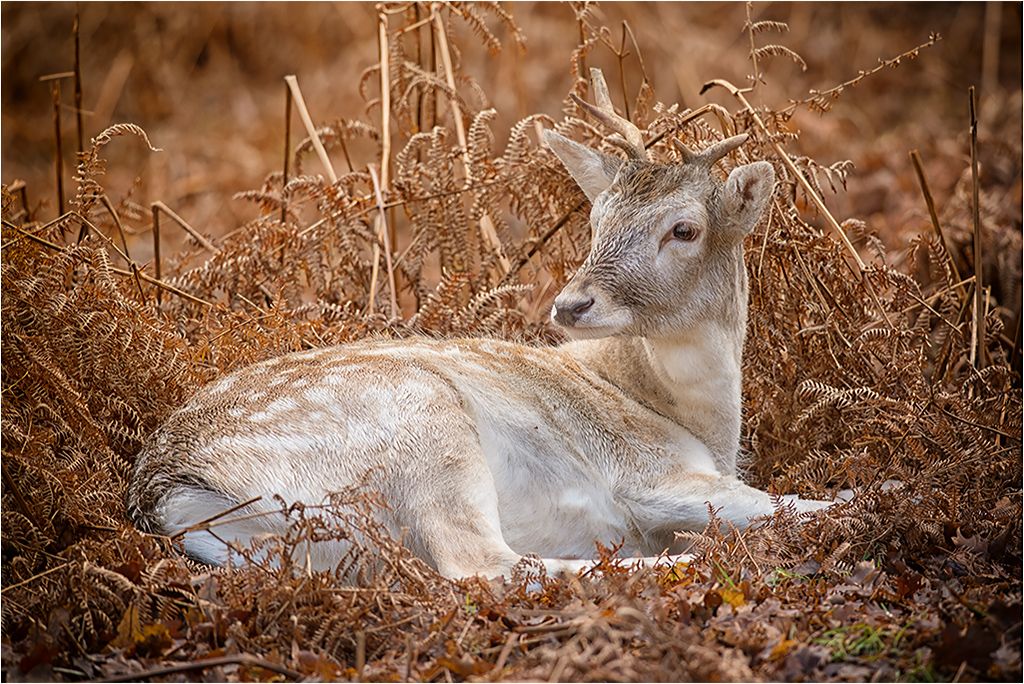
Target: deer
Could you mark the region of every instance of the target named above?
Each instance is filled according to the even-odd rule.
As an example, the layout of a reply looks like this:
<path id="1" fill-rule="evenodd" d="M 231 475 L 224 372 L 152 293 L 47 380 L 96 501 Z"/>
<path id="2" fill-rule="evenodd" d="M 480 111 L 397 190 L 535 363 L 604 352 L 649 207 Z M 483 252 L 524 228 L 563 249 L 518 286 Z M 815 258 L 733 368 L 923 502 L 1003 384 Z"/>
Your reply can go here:
<path id="1" fill-rule="evenodd" d="M 149 437 L 136 459 L 127 494 L 128 515 L 143 532 L 182 537 L 185 554 L 204 563 L 225 566 L 231 553 L 257 539 L 288 530 L 279 502 L 317 504 L 335 491 L 364 482 L 389 503 L 380 516 L 409 549 L 447 578 L 508 577 L 524 558 L 539 559 L 548 574 L 593 568 L 595 543 L 618 545 L 626 560 L 648 565 L 689 560 L 676 532 L 704 530 L 713 506 L 718 517 L 742 528 L 776 511 L 777 498 L 744 483 L 738 475 L 741 429 L 741 366 L 747 318 L 748 283 L 742 242 L 758 223 L 775 189 L 775 171 L 767 160 L 735 166 L 723 182 L 714 174 L 715 163 L 747 141 L 743 133 L 696 152 L 673 138 L 682 162 L 664 165 L 650 160 L 639 127 L 616 113 L 600 70 L 591 70 L 595 105 L 573 95 L 578 105 L 614 133 L 608 138 L 625 156 L 600 152 L 547 129 L 542 138 L 592 204 L 590 252 L 553 302 L 551 319 L 569 338 L 560 346 L 534 346 L 495 339 L 374 339 L 279 356 L 233 372 L 206 385 Z M 331 570 L 345 552 L 344 543 L 315 543 L 310 564 Z M 802 515 L 839 502 L 782 497 Z M 212 530 L 200 524 L 228 510 L 240 513 Z"/>

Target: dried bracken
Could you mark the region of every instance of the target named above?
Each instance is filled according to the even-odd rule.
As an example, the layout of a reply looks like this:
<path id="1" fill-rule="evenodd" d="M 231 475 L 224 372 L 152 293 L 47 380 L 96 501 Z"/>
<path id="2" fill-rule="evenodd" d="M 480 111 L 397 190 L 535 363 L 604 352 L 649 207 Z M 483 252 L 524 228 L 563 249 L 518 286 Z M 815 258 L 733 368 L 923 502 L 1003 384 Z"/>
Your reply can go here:
<path id="1" fill-rule="evenodd" d="M 131 134 L 153 149 L 141 127 L 117 124 L 94 138 L 80 159 L 71 211 L 46 224 L 24 204 L 19 185 L 3 187 L 3 664 L 5 676 L 80 679 L 377 680 L 418 679 L 678 680 L 975 678 L 1019 681 L 1021 670 L 1021 401 L 1019 367 L 1020 234 L 990 189 L 982 188 L 980 210 L 994 231 L 984 283 L 992 283 L 982 345 L 988 364 L 971 363 L 973 318 L 969 260 L 971 175 L 966 174 L 940 217 L 951 246 L 928 232 L 891 259 L 867 225 L 852 218 L 839 227 L 859 247 L 863 265 L 804 207 L 855 180 L 847 162 L 827 163 L 788 154 L 793 108 L 709 107 L 696 111 L 655 101 L 646 76 L 627 107 L 654 160 L 677 161 L 673 137 L 698 150 L 740 131 L 752 138 L 723 168 L 747 158 L 772 161 L 781 180 L 767 217 L 746 243 L 752 297 L 744 371 L 746 478 L 757 486 L 820 498 L 848 486 L 861 492 L 852 503 L 802 518 L 781 503 L 774 517 L 742 533 L 713 519 L 704 533 L 688 535 L 698 559 L 671 569 L 632 571 L 601 546 L 601 566 L 589 576 L 546 579 L 526 562 L 509 582 L 445 581 L 374 524 L 372 492 L 341 491 L 329 505 L 292 508 L 293 532 L 225 569 L 202 568 L 180 555 L 175 540 L 141 533 L 127 522 L 123 497 L 133 457 L 149 434 L 198 387 L 232 369 L 280 354 L 373 336 L 495 336 L 545 345 L 558 339 L 546 322 L 551 300 L 585 255 L 588 204 L 551 153 L 538 144 L 545 126 L 612 153 L 620 153 L 566 96 L 561 120 L 535 113 L 502 131 L 459 51 L 502 49 L 500 35 L 523 41 L 511 14 L 496 4 L 387 4 L 389 79 L 372 68 L 358 86 L 370 104 L 365 120 L 337 120 L 316 130 L 322 143 L 348 161 L 333 184 L 307 159 L 312 141 L 298 141 L 290 176 L 270 172 L 261 188 L 239 195 L 254 202 L 251 220 L 207 247 L 194 243 L 161 265 L 114 266 L 114 212 L 103 210 L 104 152 Z M 589 3 L 576 4 L 580 44 L 571 56 L 572 94 L 584 95 L 586 62 L 611 35 Z M 791 47 L 756 42 L 787 26 L 747 16 L 754 84 L 766 88 L 765 59 L 776 54 L 804 62 Z M 302 562 L 303 543 L 328 537 L 350 540 L 354 551 L 334 573 L 309 573 Z M 825 112 L 844 88 L 871 76 L 864 72 L 852 81 L 794 103 Z M 454 85 L 420 42 L 452 49 Z M 392 239 L 394 281 L 374 263 L 375 248 Z M 148 214 L 127 198 L 113 205 L 139 223 Z M 378 199 L 369 164 L 390 166 Z M 479 41 L 456 45 L 449 33 L 459 24 Z M 1020 156 L 1019 135 L 994 154 L 1013 156 Z M 481 228 L 486 222 L 500 241 L 501 252 Z M 376 228 L 382 213 L 392 236 Z"/>

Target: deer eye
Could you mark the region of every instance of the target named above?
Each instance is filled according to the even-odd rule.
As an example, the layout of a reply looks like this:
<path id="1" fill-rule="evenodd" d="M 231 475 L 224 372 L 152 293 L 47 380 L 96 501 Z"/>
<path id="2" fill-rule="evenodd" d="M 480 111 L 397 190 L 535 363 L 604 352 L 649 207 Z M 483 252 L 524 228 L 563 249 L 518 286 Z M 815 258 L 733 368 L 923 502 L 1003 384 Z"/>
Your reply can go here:
<path id="1" fill-rule="evenodd" d="M 681 241 L 688 242 L 695 240 L 700 232 L 697 227 L 691 223 L 684 221 L 682 221 L 675 224 L 672 229 L 672 236 L 673 238 Z"/>

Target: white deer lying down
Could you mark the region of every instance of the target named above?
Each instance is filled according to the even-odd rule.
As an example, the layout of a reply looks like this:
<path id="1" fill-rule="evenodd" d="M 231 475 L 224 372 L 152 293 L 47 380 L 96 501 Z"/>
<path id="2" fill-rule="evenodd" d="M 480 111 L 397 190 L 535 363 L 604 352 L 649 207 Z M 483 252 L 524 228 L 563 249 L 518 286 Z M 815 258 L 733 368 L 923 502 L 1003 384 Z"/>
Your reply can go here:
<path id="1" fill-rule="evenodd" d="M 206 387 L 156 431 L 138 457 L 128 495 L 129 513 L 142 529 L 171 535 L 258 496 L 247 512 L 279 509 L 273 497 L 316 504 L 329 493 L 354 485 L 369 471 L 369 483 L 391 503 L 386 522 L 393 531 L 405 530 L 405 544 L 447 577 L 507 575 L 524 554 L 538 554 L 550 573 L 586 567 L 596 544 L 624 541 L 623 553 L 646 558 L 674 548 L 675 531 L 704 529 L 710 502 L 723 518 L 741 526 L 774 510 L 770 495 L 741 483 L 735 471 L 741 420 L 741 365 L 748 290 L 741 245 L 771 197 L 776 179 L 771 165 L 760 161 L 734 169 L 724 184 L 710 172 L 714 162 L 742 143 L 746 136 L 733 137 L 696 154 L 681 147 L 684 163 L 664 166 L 649 161 L 638 128 L 614 115 L 600 72 L 593 77 L 599 107 L 583 106 L 618 133 L 628 160 L 598 153 L 549 131 L 545 139 L 593 203 L 591 250 L 586 260 L 555 301 L 551 316 L 574 340 L 556 348 L 538 348 L 490 339 L 370 341 L 283 356 L 235 372 Z M 251 538 L 285 530 L 284 515 L 245 516 L 244 520 L 184 534 L 185 552 L 203 561 L 222 565 L 230 554 L 224 540 L 246 545 Z M 336 543 L 313 548 L 313 565 L 331 568 L 345 551 Z M 800 512 L 820 509 L 831 504 L 788 497 Z"/>

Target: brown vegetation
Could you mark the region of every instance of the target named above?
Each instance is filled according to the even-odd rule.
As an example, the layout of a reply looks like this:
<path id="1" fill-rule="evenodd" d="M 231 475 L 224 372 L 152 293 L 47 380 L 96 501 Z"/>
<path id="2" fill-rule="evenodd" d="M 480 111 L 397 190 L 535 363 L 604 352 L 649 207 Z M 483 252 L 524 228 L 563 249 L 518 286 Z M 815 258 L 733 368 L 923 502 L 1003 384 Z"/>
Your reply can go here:
<path id="1" fill-rule="evenodd" d="M 68 6 L 4 6 L 2 659 L 5 678 L 354 679 L 748 680 L 1019 679 L 1021 674 L 1021 442 L 1020 337 L 1021 175 L 1020 8 L 967 6 L 902 9 L 651 5 L 498 6 L 455 3 L 382 6 L 82 6 L 81 70 L 88 136 L 66 187 L 66 213 L 56 210 L 50 89 L 36 77 L 73 68 L 73 42 L 36 44 L 71 25 Z M 673 161 L 672 135 L 697 148 L 738 130 L 753 137 L 729 164 L 764 158 L 782 179 L 769 215 L 747 242 L 751 316 L 745 362 L 747 477 L 755 485 L 817 497 L 846 486 L 863 492 L 854 502 L 800 522 L 784 507 L 759 528 L 740 532 L 716 521 L 692 539 L 697 561 L 666 571 L 626 571 L 609 548 L 592 576 L 544 581 L 541 593 L 527 593 L 531 567 L 507 583 L 447 582 L 373 527 L 367 494 L 343 491 L 329 508 L 296 510 L 294 533 L 280 544 L 282 562 L 211 571 L 183 558 L 169 539 L 141 534 L 125 518 L 123 495 L 133 457 L 147 435 L 198 386 L 229 370 L 282 353 L 377 335 L 495 335 L 548 344 L 558 337 L 545 321 L 552 297 L 587 252 L 587 202 L 537 136 L 547 126 L 610 152 L 616 149 L 566 95 L 586 95 L 585 66 L 603 66 L 618 104 L 641 128 L 656 159 Z M 347 569 L 360 575 L 357 586 L 292 565 L 285 551 L 311 536 L 350 534 L 366 535 Z M 330 172 L 294 110 L 288 166 L 284 166 L 285 74 L 297 72 Z M 976 146 L 969 132 L 967 84 L 981 87 Z M 58 117 L 73 149 L 74 116 Z M 880 489 L 887 478 L 907 483 L 898 495 Z M 919 178 L 907 154 L 915 147 L 924 160 Z M 64 105 L 74 100 L 73 80 L 63 79 Z M 937 206 L 930 216 L 921 185 Z"/>

